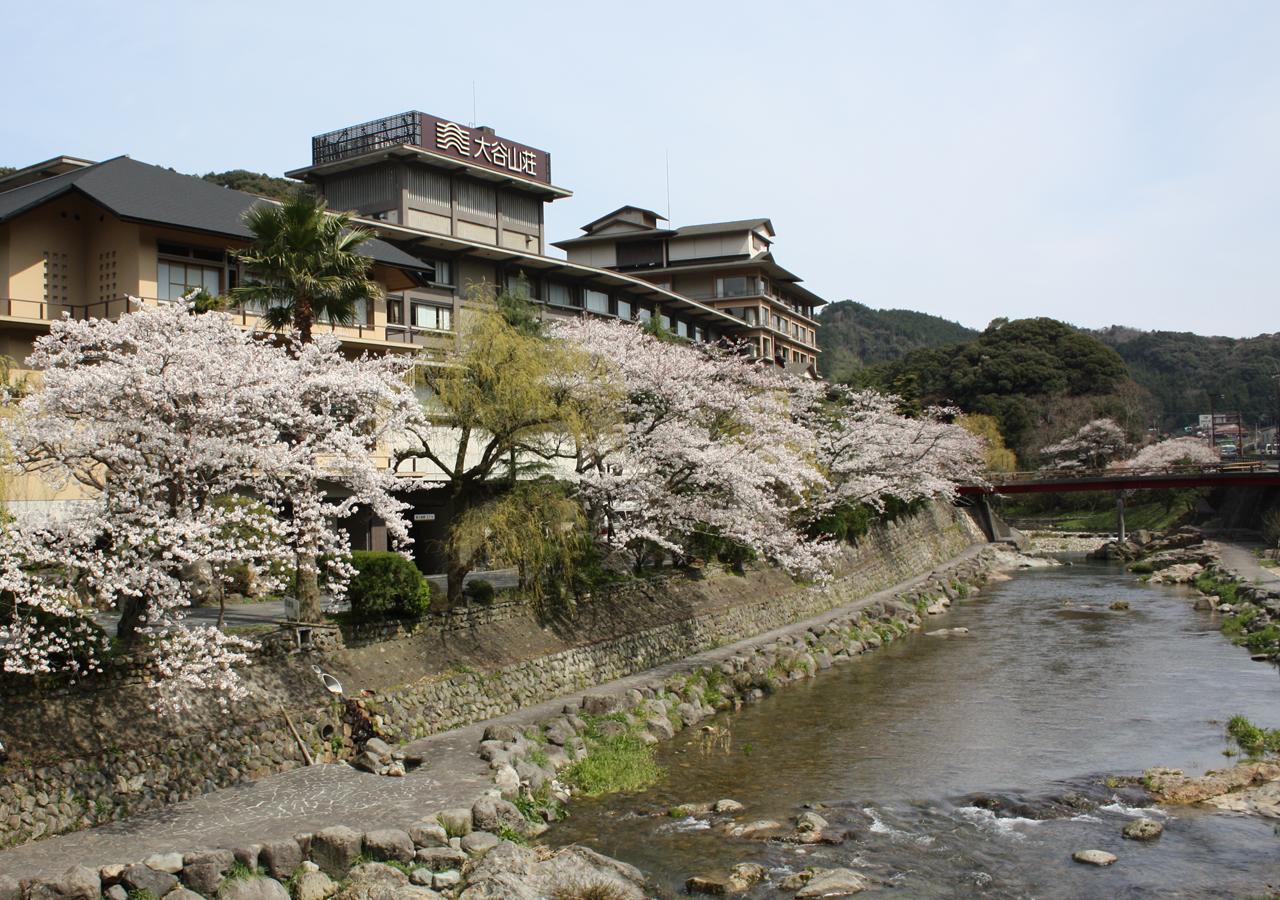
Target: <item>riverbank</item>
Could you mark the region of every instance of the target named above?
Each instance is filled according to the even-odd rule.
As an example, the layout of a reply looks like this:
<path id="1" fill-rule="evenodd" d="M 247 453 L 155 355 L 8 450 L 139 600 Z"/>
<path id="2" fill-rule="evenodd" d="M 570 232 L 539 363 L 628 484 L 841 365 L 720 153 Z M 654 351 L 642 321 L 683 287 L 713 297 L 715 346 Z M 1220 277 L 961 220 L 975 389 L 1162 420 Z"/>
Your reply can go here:
<path id="1" fill-rule="evenodd" d="M 447 729 L 402 749 L 427 761 L 401 778 L 382 778 L 334 764 L 298 767 L 87 830 L 0 852 L 0 871 L 33 876 L 54 876 L 73 863 L 99 866 L 156 853 L 184 852 L 193 847 L 234 846 L 251 838 L 256 841 L 286 840 L 339 822 L 363 830 L 391 827 L 407 828 L 421 819 L 425 810 L 467 805 L 491 785 L 492 770 L 474 754 L 486 725 Z M 921 583 L 935 564 L 979 553 L 978 531 L 966 515 L 935 506 L 917 518 L 874 531 L 847 559 L 844 572 L 827 585 L 798 586 L 770 595 L 741 595 L 736 603 L 725 602 L 732 587 L 740 593 L 748 582 L 730 575 L 692 583 L 688 590 L 695 596 L 722 598 L 692 616 L 674 617 L 672 599 L 653 608 L 667 622 L 568 651 L 577 660 L 608 657 L 622 670 L 641 674 L 605 682 L 619 692 L 687 668 L 702 659 L 696 650 L 723 645 L 716 653 L 733 653 L 735 629 L 755 637 L 781 633 L 834 608 L 853 607 L 893 595 L 877 588 Z M 523 729 L 563 707 L 573 688 L 597 683 L 587 676 L 604 670 L 567 666 L 563 656 L 533 658 L 520 666 L 545 670 L 540 678 L 565 685 L 550 701 L 534 702 L 525 684 L 500 668 L 452 673 L 425 683 L 426 688 L 464 684 L 487 702 L 511 702 L 522 711 L 489 722 Z M 235 730 L 208 741 L 204 765 L 211 768 L 235 746 Z M 370 707 L 390 711 L 394 701 L 404 710 L 416 708 L 402 699 L 405 693 L 386 689 L 367 698 Z M 388 663 L 404 660 L 406 650 L 384 644 L 363 648 L 364 653 L 390 650 Z M 80 774 L 55 767 L 41 774 L 52 783 Z M 417 636 L 416 640 L 437 653 L 445 635 Z M 654 666 L 654 646 L 676 656 Z M 29 806 L 58 799 L 58 792 L 41 800 L 33 790 Z M 296 717 L 300 730 L 314 728 L 313 721 Z M 480 638 L 478 626 L 468 637 L 473 642 Z M 396 725 L 395 713 L 383 720 Z M 632 623 L 642 610 L 630 611 Z"/>
<path id="2" fill-rule="evenodd" d="M 581 839 L 650 873 L 669 892 L 683 891 L 689 878 L 730 880 L 737 866 L 764 867 L 768 880 L 747 896 L 770 897 L 810 870 L 850 870 L 869 886 L 892 887 L 908 896 L 981 895 L 1059 897 L 1136 894 L 1191 897 L 1265 894 L 1274 842 L 1270 823 L 1189 808 L 1161 809 L 1136 782 L 1144 767 L 1172 764 L 1193 772 L 1223 764 L 1225 715 L 1239 712 L 1272 725 L 1280 691 L 1273 677 L 1209 628 L 1211 613 L 1194 610 L 1186 588 L 1144 586 L 1115 563 L 1081 561 L 1072 566 L 1037 568 L 989 584 L 938 621 L 950 634 L 897 641 L 816 678 L 797 681 L 758 702 L 704 721 L 656 749 L 666 777 L 646 791 L 572 801 L 569 816 L 544 837 L 559 846 Z M 1140 818 L 1164 824 L 1164 833 L 1150 844 L 1124 834 Z M 1073 853 L 1100 849 L 1118 860 L 1102 870 L 1073 861 Z M 702 727 L 725 731 L 723 742 L 707 746 Z"/>

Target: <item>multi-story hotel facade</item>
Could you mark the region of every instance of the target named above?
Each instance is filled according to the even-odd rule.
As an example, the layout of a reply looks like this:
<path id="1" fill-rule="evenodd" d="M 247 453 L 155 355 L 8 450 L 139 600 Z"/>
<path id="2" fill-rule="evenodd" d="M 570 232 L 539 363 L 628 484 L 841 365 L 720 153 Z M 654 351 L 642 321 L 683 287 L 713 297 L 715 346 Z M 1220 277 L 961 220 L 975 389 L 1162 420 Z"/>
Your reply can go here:
<path id="1" fill-rule="evenodd" d="M 588 226 L 586 237 L 563 242 L 568 259 L 547 256 L 544 205 L 572 195 L 551 181 L 551 154 L 498 136 L 491 129 L 472 127 L 412 111 L 313 137 L 310 164 L 287 174 L 312 186 L 333 209 L 350 211 L 378 236 L 362 247 L 386 299 L 362 305 L 350 325 L 322 323 L 351 352 L 416 352 L 429 361 L 456 346 L 460 309 L 475 292 L 504 288 L 524 292 L 550 316 L 610 316 L 634 322 L 656 321 L 689 341 L 745 340 L 759 357 L 813 370 L 815 358 L 813 308 L 822 302 L 774 263 L 768 249 L 773 231 L 767 220 L 671 230 L 657 229 L 657 215 L 627 207 Z M 131 297 L 148 304 L 174 302 L 196 287 L 224 294 L 248 276 L 233 255 L 252 239 L 242 217 L 253 205 L 272 201 L 123 157 L 98 163 L 60 156 L 0 178 L 0 353 L 22 364 L 37 337 L 57 318 L 115 317 L 128 311 Z M 416 551 L 423 569 L 438 571 L 437 547 L 452 515 L 446 497 L 432 486 L 441 476 L 421 459 L 400 465 L 413 510 Z M 75 496 L 51 493 L 33 478 L 11 486 L 9 504 L 17 509 L 46 510 Z M 384 548 L 385 529 L 370 521 L 351 525 L 356 547 Z M 232 312 L 245 327 L 258 327 L 255 311 L 239 307 Z"/>

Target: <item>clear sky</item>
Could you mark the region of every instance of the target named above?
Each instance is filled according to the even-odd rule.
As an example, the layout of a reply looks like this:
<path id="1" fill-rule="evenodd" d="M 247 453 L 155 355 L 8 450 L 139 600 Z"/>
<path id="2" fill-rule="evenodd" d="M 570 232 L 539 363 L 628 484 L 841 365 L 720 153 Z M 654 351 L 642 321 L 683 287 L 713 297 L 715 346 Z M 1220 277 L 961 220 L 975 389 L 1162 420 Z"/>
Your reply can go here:
<path id="1" fill-rule="evenodd" d="M 823 297 L 936 313 L 979 328 L 994 317 L 1053 316 L 1085 326 L 1118 324 L 1239 336 L 1280 331 L 1280 1 L 1048 2 L 704 2 L 351 2 L 70 3 L 6 3 L 3 14 L 5 85 L 0 95 L 0 164 L 22 165 L 62 153 L 100 159 L 120 154 L 190 172 L 244 168 L 276 174 L 308 163 L 310 135 L 413 108 L 471 123 L 490 124 L 503 136 L 552 151 L 554 181 L 576 192 L 547 211 L 551 240 L 572 236 L 580 225 L 627 202 L 666 211 L 668 157 L 671 217 L 678 224 L 767 216 L 777 228 L 776 256 Z"/>

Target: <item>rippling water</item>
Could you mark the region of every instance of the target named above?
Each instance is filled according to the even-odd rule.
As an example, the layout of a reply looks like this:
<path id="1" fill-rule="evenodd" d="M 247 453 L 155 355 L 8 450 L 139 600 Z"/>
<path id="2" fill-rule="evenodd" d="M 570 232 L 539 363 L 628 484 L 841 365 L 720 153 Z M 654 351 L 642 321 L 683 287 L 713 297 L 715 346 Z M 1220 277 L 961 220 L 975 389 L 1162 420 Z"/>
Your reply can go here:
<path id="1" fill-rule="evenodd" d="M 1269 821 L 1187 809 L 1151 810 L 1138 790 L 1106 788 L 1108 775 L 1135 775 L 1158 764 L 1198 772 L 1225 764 L 1223 722 L 1235 712 L 1280 727 L 1280 680 L 1274 667 L 1253 662 L 1220 635 L 1210 614 L 1194 611 L 1186 589 L 1142 586 L 1112 564 L 1079 563 L 1070 567 L 1025 571 L 929 621 L 928 628 L 967 626 L 968 637 L 915 636 L 785 690 L 722 721 L 733 733 L 730 747 L 703 753 L 694 733 L 685 733 L 659 750 L 669 776 L 645 793 L 574 802 L 571 817 L 548 835 L 557 844 L 578 840 L 639 866 L 674 894 L 688 877 L 746 861 L 763 863 L 778 875 L 809 865 L 855 867 L 906 896 L 1135 897 L 1263 896 L 1280 888 L 1280 838 Z M 842 845 L 809 847 L 729 839 L 704 821 L 668 819 L 663 812 L 674 804 L 726 798 L 747 804 L 743 817 L 789 821 L 809 802 L 849 838 Z M 1139 814 L 1163 819 L 1166 834 L 1151 845 L 1125 841 L 1119 835 L 1124 823 Z M 1106 870 L 1074 864 L 1069 855 L 1085 847 L 1109 850 L 1121 858 Z M 1117 598 L 1130 601 L 1128 612 L 1107 608 Z M 762 885 L 751 897 L 772 896 L 773 889 Z"/>

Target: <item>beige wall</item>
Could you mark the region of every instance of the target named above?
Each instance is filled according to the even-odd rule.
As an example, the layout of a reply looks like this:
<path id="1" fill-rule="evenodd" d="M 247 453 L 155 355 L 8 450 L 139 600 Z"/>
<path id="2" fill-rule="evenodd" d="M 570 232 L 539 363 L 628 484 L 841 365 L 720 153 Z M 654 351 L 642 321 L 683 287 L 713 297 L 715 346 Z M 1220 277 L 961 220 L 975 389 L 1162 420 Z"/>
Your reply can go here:
<path id="1" fill-rule="evenodd" d="M 749 232 L 744 232 L 678 239 L 672 239 L 669 243 L 669 259 L 673 261 L 747 254 L 751 252 Z"/>
<path id="2" fill-rule="evenodd" d="M 611 268 L 616 265 L 616 246 L 610 242 L 601 242 L 570 247 L 567 252 L 567 257 L 570 262 L 602 268 Z"/>

